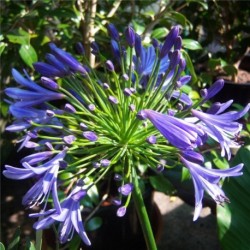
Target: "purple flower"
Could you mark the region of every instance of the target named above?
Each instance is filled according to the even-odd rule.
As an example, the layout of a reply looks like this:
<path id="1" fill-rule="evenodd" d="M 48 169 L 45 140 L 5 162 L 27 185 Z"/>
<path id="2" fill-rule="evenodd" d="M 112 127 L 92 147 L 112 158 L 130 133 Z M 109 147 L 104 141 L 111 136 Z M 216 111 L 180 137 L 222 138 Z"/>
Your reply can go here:
<path id="1" fill-rule="evenodd" d="M 195 210 L 193 219 L 194 221 L 199 217 L 202 207 L 202 201 L 204 193 L 204 190 L 214 199 L 216 203 L 221 205 L 225 202 L 229 202 L 229 199 L 225 195 L 219 184 L 220 179 L 225 177 L 234 176 L 239 176 L 243 174 L 240 172 L 244 164 L 239 164 L 236 166 L 229 169 L 225 169 L 221 170 L 217 169 L 208 169 L 204 167 L 197 163 L 193 162 L 189 160 L 183 155 L 181 158 L 182 163 L 189 169 L 193 182 L 195 190 Z"/>
<path id="2" fill-rule="evenodd" d="M 160 51 L 160 58 L 162 58 L 166 56 L 169 52 L 171 48 L 172 48 L 176 41 L 177 36 L 178 38 L 179 32 L 179 28 L 178 26 L 174 26 L 170 31 L 166 37 L 165 42 L 164 42 L 162 47 Z"/>
<path id="3" fill-rule="evenodd" d="M 131 48 L 135 46 L 135 33 L 132 27 L 130 26 L 128 26 L 125 31 L 125 35 L 127 43 Z"/>
<path id="4" fill-rule="evenodd" d="M 90 104 L 89 103 L 88 108 L 90 111 L 94 111 L 96 107 L 95 106 L 94 104 Z"/>
<path id="5" fill-rule="evenodd" d="M 60 93 L 54 92 L 50 90 L 44 88 L 38 85 L 34 82 L 29 79 L 24 78 L 17 70 L 13 69 L 12 74 L 17 83 L 29 89 L 24 89 L 12 87 L 8 88 L 5 89 L 5 93 L 10 97 L 17 101 L 13 104 L 9 107 L 11 107 L 15 106 L 17 108 L 32 107 L 32 106 L 40 104 L 47 101 L 60 99 L 64 98 L 64 95 Z M 22 112 L 25 112 L 24 108 Z"/>
<path id="6" fill-rule="evenodd" d="M 152 110 L 143 110 L 145 117 L 151 121 L 155 127 L 170 143 L 178 148 L 188 150 L 186 149 L 191 149 L 203 144 L 202 138 L 205 134 L 203 130 L 202 130 L 197 126 L 193 124 L 169 115 L 162 114 Z"/>
<path id="7" fill-rule="evenodd" d="M 123 217 L 126 213 L 126 208 L 127 207 L 123 206 L 119 208 L 118 207 L 117 213 L 116 213 L 118 217 Z"/>
<path id="8" fill-rule="evenodd" d="M 68 75 L 70 73 L 68 67 L 65 66 L 61 61 L 62 60 L 57 59 L 54 55 L 47 53 L 45 57 L 45 58 L 49 64 L 50 64 L 56 68 L 61 72 L 62 72 L 62 75 Z"/>
<path id="9" fill-rule="evenodd" d="M 90 46 L 92 50 L 91 51 L 92 54 L 97 55 L 98 55 L 100 51 L 99 48 L 98 44 L 95 42 L 91 42 Z"/>
<path id="10" fill-rule="evenodd" d="M 60 206 L 57 193 L 57 177 L 60 166 L 60 163 L 64 158 L 66 154 L 67 148 L 58 154 L 53 158 L 45 163 L 32 167 L 41 161 L 51 156 L 51 152 L 47 151 L 42 155 L 35 155 L 27 157 L 22 160 L 22 166 L 25 168 L 17 168 L 7 165 L 5 166 L 6 170 L 3 171 L 3 175 L 8 178 L 13 179 L 19 180 L 26 179 L 32 177 L 39 177 L 38 181 L 30 189 L 23 198 L 22 203 L 27 206 L 32 207 L 39 204 L 43 203 L 45 200 L 45 207 L 47 202 L 50 192 L 52 192 L 53 201 L 57 211 L 60 211 Z M 36 159 L 33 157 L 39 157 Z M 27 160 L 27 162 L 24 161 Z"/>
<path id="11" fill-rule="evenodd" d="M 41 81 L 44 86 L 52 90 L 57 90 L 59 87 L 57 83 L 49 78 L 45 77 L 41 77 Z"/>
<path id="12" fill-rule="evenodd" d="M 114 40 L 112 38 L 111 41 L 111 47 L 112 53 L 115 59 L 119 62 L 120 62 L 121 56 L 121 55 L 118 43 Z"/>
<path id="13" fill-rule="evenodd" d="M 242 124 L 234 121 L 237 120 L 246 114 L 250 108 L 250 102 L 243 110 L 236 112 L 238 111 L 229 111 L 221 114 L 225 109 L 228 105 L 229 102 L 227 102 L 223 108 L 223 104 L 215 114 L 202 113 L 202 111 L 192 110 L 192 114 L 196 117 L 201 121 L 199 124 L 208 135 L 216 141 L 220 143 L 222 149 L 221 154 L 224 157 L 226 152 L 229 160 L 231 156 L 230 147 L 236 147 L 239 145 L 234 140 L 234 139 L 242 129 Z"/>
<path id="14" fill-rule="evenodd" d="M 36 71 L 40 73 L 43 76 L 55 78 L 53 77 L 61 77 L 65 75 L 65 73 L 60 71 L 61 70 L 57 70 L 59 69 L 49 64 L 42 62 L 37 62 L 33 64 L 34 67 Z"/>
<path id="15" fill-rule="evenodd" d="M 108 99 L 112 104 L 118 104 L 119 103 L 117 98 L 113 96 L 109 96 Z"/>
<path id="16" fill-rule="evenodd" d="M 155 144 L 157 140 L 156 136 L 152 135 L 148 137 L 147 137 L 146 141 L 151 144 Z"/>
<path id="17" fill-rule="evenodd" d="M 50 44 L 50 48 L 52 52 L 56 57 L 57 58 L 70 68 L 70 69 L 74 71 L 79 72 L 85 75 L 87 74 L 87 70 L 84 67 L 84 66 L 79 63 L 76 58 L 75 58 L 69 53 L 55 46 L 57 45 L 54 44 Z"/>
<path id="18" fill-rule="evenodd" d="M 85 50 L 82 43 L 81 42 L 77 42 L 79 43 L 76 43 L 75 48 L 78 54 L 83 55 L 85 54 Z"/>
<path id="19" fill-rule="evenodd" d="M 201 94 L 202 94 L 203 99 L 202 103 L 203 103 L 208 100 L 212 98 L 214 96 L 222 89 L 224 85 L 224 80 L 222 79 L 217 80 L 209 89 L 204 89 Z"/>
<path id="20" fill-rule="evenodd" d="M 61 211 L 59 214 L 55 209 L 51 209 L 43 213 L 31 214 L 30 217 L 37 217 L 44 216 L 44 218 L 34 224 L 34 228 L 37 230 L 45 229 L 55 222 L 58 221 L 60 224 L 58 230 L 60 243 L 65 243 L 72 239 L 74 230 L 77 232 L 86 245 L 92 245 L 84 229 L 81 215 L 80 204 L 80 200 L 85 197 L 87 192 L 80 186 L 76 186 L 65 200 L 61 204 Z"/>
<path id="21" fill-rule="evenodd" d="M 105 167 L 109 166 L 111 162 L 109 161 L 111 160 L 106 159 L 102 159 L 100 162 L 101 166 Z"/>
<path id="22" fill-rule="evenodd" d="M 107 25 L 107 29 L 110 36 L 110 37 L 116 41 L 119 41 L 119 34 L 114 24 L 111 23 Z"/>
<path id="23" fill-rule="evenodd" d="M 111 60 L 107 60 L 106 63 L 106 67 L 109 71 L 113 72 L 114 70 L 114 66 Z"/>
<path id="24" fill-rule="evenodd" d="M 65 105 L 64 110 L 70 113 L 76 113 L 76 110 L 73 105 L 72 105 L 68 103 L 66 104 Z"/>
<path id="25" fill-rule="evenodd" d="M 118 188 L 118 190 L 122 195 L 127 196 L 132 192 L 133 188 L 133 184 L 132 183 L 128 183 Z"/>
<path id="26" fill-rule="evenodd" d="M 96 134 L 94 132 L 90 131 L 85 131 L 87 132 L 83 132 L 83 136 L 90 141 L 92 141 L 93 142 L 98 140 L 98 138 Z"/>
<path id="27" fill-rule="evenodd" d="M 137 33 L 135 36 L 135 46 L 136 56 L 139 57 L 140 57 L 143 49 L 142 45 L 141 38 Z"/>
<path id="28" fill-rule="evenodd" d="M 69 144 L 73 144 L 73 143 L 76 139 L 77 138 L 73 135 L 67 135 L 69 136 L 64 136 L 63 139 L 65 143 Z"/>

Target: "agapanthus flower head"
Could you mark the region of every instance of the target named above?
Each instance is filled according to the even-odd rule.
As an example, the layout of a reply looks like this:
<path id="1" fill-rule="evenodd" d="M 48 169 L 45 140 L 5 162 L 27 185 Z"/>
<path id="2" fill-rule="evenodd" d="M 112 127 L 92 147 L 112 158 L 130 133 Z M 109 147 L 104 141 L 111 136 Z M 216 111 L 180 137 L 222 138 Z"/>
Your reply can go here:
<path id="1" fill-rule="evenodd" d="M 230 202 L 221 188 L 219 182 L 221 178 L 232 176 L 238 176 L 243 175 L 241 171 L 243 167 L 243 164 L 239 164 L 236 166 L 229 169 L 217 170 L 219 169 L 208 169 L 195 162 L 191 161 L 191 158 L 187 159 L 187 153 L 186 155 L 181 156 L 181 160 L 185 166 L 189 169 L 194 184 L 195 192 L 195 209 L 194 216 L 193 220 L 195 221 L 199 216 L 202 208 L 202 201 L 204 194 L 204 190 L 214 199 L 216 203 L 221 205 L 225 202 Z M 202 159 L 202 156 L 198 157 Z"/>
<path id="2" fill-rule="evenodd" d="M 202 98 L 194 103 L 183 87 L 192 78 L 185 73 L 186 62 L 182 54 L 182 43 L 178 25 L 172 28 L 163 43 L 154 40 L 145 47 L 142 39 L 130 26 L 124 31 L 125 44 L 113 24 L 107 26 L 111 41 L 111 52 L 114 56 L 106 59 L 103 52 L 96 42 L 91 43 L 92 53 L 96 55 L 97 67 L 91 68 L 86 56 L 81 56 L 86 65 L 78 61 L 76 57 L 53 44 L 49 44 L 51 52 L 45 56 L 46 62 L 36 62 L 33 67 L 42 75 L 37 82 L 32 80 L 25 71 L 25 77 L 16 70 L 12 69 L 13 79 L 21 86 L 6 88 L 5 92 L 8 97 L 9 111 L 15 120 L 5 128 L 10 132 L 18 132 L 20 136 L 17 141 L 20 150 L 24 148 L 32 148 L 35 152 L 21 159 L 20 168 L 6 165 L 3 173 L 7 178 L 19 180 L 33 178 L 34 184 L 23 197 L 23 204 L 27 207 L 39 206 L 43 210 L 30 216 L 42 218 L 33 227 L 38 230 L 42 230 L 54 224 L 59 224 L 57 230 L 60 242 L 65 243 L 72 238 L 75 230 L 85 244 L 91 245 L 83 225 L 82 217 L 92 216 L 96 208 L 98 191 L 115 186 L 116 197 L 104 194 L 100 205 L 106 198 L 118 207 L 116 215 L 120 217 L 124 216 L 131 200 L 141 192 L 138 179 L 144 180 L 144 174 L 154 172 L 158 174 L 182 163 L 190 172 L 195 188 L 196 209 L 194 219 L 199 216 L 204 190 L 219 204 L 229 201 L 220 186 L 220 179 L 229 176 L 237 176 L 241 174 L 242 164 L 226 170 L 208 169 L 204 167 L 206 158 L 202 153 L 202 146 L 209 148 L 211 141 L 221 146 L 221 155 L 230 157 L 230 147 L 240 145 L 234 140 L 239 134 L 243 126 L 236 121 L 250 110 L 250 104 L 240 111 L 225 111 L 231 106 L 232 100 L 225 103 L 215 103 L 209 107 L 209 101 L 223 87 L 223 81 L 219 80 L 212 86 L 203 92 Z M 58 196 L 58 189 L 65 197 Z M 82 46 L 79 54 L 84 55 Z"/>
<path id="3" fill-rule="evenodd" d="M 60 223 L 58 231 L 59 235 L 59 239 L 62 244 L 72 239 L 75 230 L 86 245 L 92 245 L 86 233 L 83 225 L 81 213 L 80 208 L 80 201 L 86 196 L 87 192 L 79 186 L 76 186 L 68 196 L 61 204 L 61 213 L 58 213 L 55 209 L 51 209 L 43 213 L 33 214 L 29 215 L 32 217 L 39 217 L 44 215 L 44 218 L 40 220 L 34 224 L 34 228 L 38 230 L 44 229 L 46 228 L 55 222 L 59 222 Z"/>

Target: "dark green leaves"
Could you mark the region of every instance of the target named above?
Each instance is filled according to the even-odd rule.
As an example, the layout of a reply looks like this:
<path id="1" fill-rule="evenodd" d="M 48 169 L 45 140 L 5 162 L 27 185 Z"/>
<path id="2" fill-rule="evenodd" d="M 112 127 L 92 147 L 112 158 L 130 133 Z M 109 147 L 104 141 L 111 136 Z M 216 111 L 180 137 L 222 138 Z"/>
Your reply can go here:
<path id="1" fill-rule="evenodd" d="M 150 176 L 149 179 L 150 183 L 153 187 L 156 190 L 164 193 L 170 195 L 168 194 L 173 194 L 174 190 L 174 188 L 168 179 L 162 175 L 156 175 L 154 176 Z"/>
<path id="2" fill-rule="evenodd" d="M 249 209 L 250 199 L 250 146 L 240 149 L 237 155 L 233 161 L 233 165 L 243 162 L 244 166 L 243 170 L 244 172 L 243 176 L 232 178 L 228 181 L 226 179 L 223 188 L 231 203 L 224 206 L 226 207 L 217 206 L 217 217 L 219 236 L 223 250 L 242 250 L 249 249 L 250 243 L 250 218 L 249 214 L 250 208 Z"/>

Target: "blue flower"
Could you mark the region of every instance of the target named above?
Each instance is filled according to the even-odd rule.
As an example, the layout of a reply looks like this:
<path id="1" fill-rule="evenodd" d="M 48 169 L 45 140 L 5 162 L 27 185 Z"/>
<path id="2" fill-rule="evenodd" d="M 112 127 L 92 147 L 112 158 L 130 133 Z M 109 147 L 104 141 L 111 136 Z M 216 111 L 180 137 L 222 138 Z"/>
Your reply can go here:
<path id="1" fill-rule="evenodd" d="M 180 158 L 183 164 L 188 168 L 192 178 L 195 190 L 195 210 L 193 220 L 195 221 L 199 217 L 202 207 L 202 201 L 204 194 L 204 190 L 213 198 L 216 203 L 221 205 L 225 202 L 229 202 L 229 199 L 225 195 L 225 194 L 219 185 L 219 182 L 221 178 L 233 176 L 238 176 L 243 175 L 241 171 L 243 167 L 243 164 L 239 164 L 236 166 L 229 169 L 225 169 L 221 170 L 217 169 L 208 169 L 202 166 L 198 163 L 191 161 L 191 157 L 188 158 L 184 153 Z M 202 159 L 202 155 L 198 158 Z M 193 158 L 197 157 L 195 155 Z M 193 153 L 189 153 L 189 155 Z"/>
<path id="2" fill-rule="evenodd" d="M 38 162 L 48 158 L 51 154 L 51 152 L 44 152 L 43 154 L 30 156 L 22 160 L 22 164 L 24 168 L 17 168 L 7 165 L 5 166 L 6 170 L 3 171 L 4 176 L 8 178 L 13 179 L 20 180 L 35 177 L 39 178 L 38 180 L 30 190 L 26 194 L 23 198 L 22 204 L 31 207 L 42 203 L 48 199 L 50 192 L 52 192 L 53 201 L 57 211 L 60 211 L 60 207 L 57 192 L 57 177 L 60 166 L 60 161 L 64 161 L 63 160 L 66 154 L 67 148 L 61 152 L 55 156 L 55 157 L 43 164 L 33 167 L 34 164 L 35 166 Z M 36 156 L 39 158 L 35 160 Z M 27 160 L 27 162 L 24 161 Z"/>
<path id="3" fill-rule="evenodd" d="M 230 147 L 237 147 L 238 145 L 234 140 L 234 139 L 242 129 L 242 124 L 234 121 L 237 120 L 246 114 L 250 108 L 250 102 L 243 110 L 236 112 L 238 111 L 230 111 L 222 113 L 228 106 L 229 102 L 228 102 L 223 105 L 221 105 L 219 109 L 213 111 L 216 112 L 212 114 L 210 113 L 205 113 L 201 111 L 196 110 L 192 110 L 192 114 L 200 120 L 199 124 L 208 135 L 216 141 L 220 143 L 221 149 L 222 149 L 221 154 L 224 157 L 226 152 L 229 160 L 231 156 Z"/>
<path id="4" fill-rule="evenodd" d="M 74 229 L 79 235 L 86 245 L 92 245 L 86 233 L 83 225 L 81 213 L 80 208 L 80 200 L 85 197 L 87 192 L 80 186 L 76 186 L 68 196 L 61 204 L 61 211 L 59 214 L 55 209 L 51 209 L 43 213 L 31 214 L 30 217 L 38 217 L 43 216 L 45 217 L 34 224 L 34 228 L 37 230 L 45 229 L 57 221 L 60 223 L 58 230 L 60 243 L 65 243 L 73 238 Z"/>
<path id="5" fill-rule="evenodd" d="M 5 91 L 6 95 L 7 95 L 17 101 L 13 104 L 11 106 L 15 105 L 15 106 L 20 108 L 27 107 L 32 107 L 39 104 L 43 103 L 47 101 L 60 99 L 64 98 L 64 95 L 60 93 L 54 92 L 50 90 L 44 88 L 38 85 L 34 82 L 29 79 L 24 78 L 17 70 L 13 69 L 12 74 L 17 83 L 27 88 L 28 88 L 28 90 L 14 87 L 6 88 Z"/>
<path id="6" fill-rule="evenodd" d="M 150 120 L 157 130 L 173 145 L 180 149 L 191 149 L 195 148 L 203 143 L 202 138 L 206 134 L 199 127 L 193 124 L 169 115 L 164 114 L 151 110 L 143 110 L 144 115 L 145 114 L 146 118 Z"/>

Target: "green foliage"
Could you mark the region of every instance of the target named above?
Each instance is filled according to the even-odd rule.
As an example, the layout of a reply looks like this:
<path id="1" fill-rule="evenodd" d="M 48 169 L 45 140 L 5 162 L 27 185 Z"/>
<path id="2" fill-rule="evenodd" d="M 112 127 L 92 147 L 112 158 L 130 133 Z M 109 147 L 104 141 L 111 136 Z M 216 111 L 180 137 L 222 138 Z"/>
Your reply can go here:
<path id="1" fill-rule="evenodd" d="M 85 229 L 88 231 L 94 231 L 98 229 L 102 224 L 102 218 L 100 217 L 93 217 L 88 221 L 87 222 L 85 226 Z"/>
<path id="2" fill-rule="evenodd" d="M 164 193 L 168 195 L 169 195 L 173 194 L 175 189 L 174 188 L 170 181 L 165 177 L 164 176 L 159 174 L 159 175 L 150 176 L 149 179 L 150 183 L 153 187 L 156 190 Z"/>
<path id="3" fill-rule="evenodd" d="M 236 249 L 241 250 L 249 249 L 250 241 L 249 234 L 250 236 L 250 219 L 249 215 L 250 193 L 249 185 L 250 181 L 250 146 L 248 146 L 240 149 L 237 154 L 233 161 L 233 165 L 240 163 L 244 163 L 243 176 L 235 178 L 230 179 L 230 181 L 226 180 L 224 181 L 223 189 L 232 203 L 227 204 L 223 207 L 217 205 L 217 220 L 218 224 L 219 236 L 223 250 L 232 250 Z"/>

